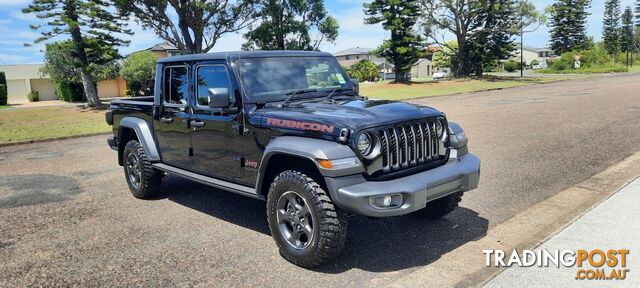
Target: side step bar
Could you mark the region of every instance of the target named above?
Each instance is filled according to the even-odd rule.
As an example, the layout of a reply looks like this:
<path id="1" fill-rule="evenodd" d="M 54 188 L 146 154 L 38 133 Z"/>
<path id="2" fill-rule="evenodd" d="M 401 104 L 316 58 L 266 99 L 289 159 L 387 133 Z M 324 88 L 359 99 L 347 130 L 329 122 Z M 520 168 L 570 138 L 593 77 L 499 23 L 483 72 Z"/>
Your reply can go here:
<path id="1" fill-rule="evenodd" d="M 254 188 L 249 187 L 237 184 L 214 178 L 202 175 L 195 173 L 182 169 L 164 164 L 160 163 L 155 163 L 151 165 L 156 169 L 169 173 L 174 174 L 205 185 L 210 186 L 231 192 L 254 198 L 259 199 L 264 199 L 261 195 L 257 194 Z"/>

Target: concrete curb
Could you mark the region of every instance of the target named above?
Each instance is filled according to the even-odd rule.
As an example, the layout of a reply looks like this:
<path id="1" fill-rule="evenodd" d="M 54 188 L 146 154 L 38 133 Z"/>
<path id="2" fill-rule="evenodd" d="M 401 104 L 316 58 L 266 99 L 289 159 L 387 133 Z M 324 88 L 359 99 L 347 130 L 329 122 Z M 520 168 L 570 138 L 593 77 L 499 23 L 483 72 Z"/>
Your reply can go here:
<path id="1" fill-rule="evenodd" d="M 70 139 L 87 137 L 103 135 L 109 135 L 113 132 L 99 132 L 97 133 L 83 134 L 79 135 L 75 135 L 56 137 L 41 139 L 14 142 L 4 143 L 0 143 L 0 147 L 16 146 L 19 145 L 36 143 L 49 142 L 61 140 L 65 140 Z"/>
<path id="2" fill-rule="evenodd" d="M 482 249 L 498 249 L 509 251 L 535 248 L 563 229 L 592 208 L 608 198 L 640 175 L 640 151 L 619 163 L 611 166 L 599 173 L 521 212 L 505 222 L 489 230 L 484 237 L 467 243 L 443 255 L 436 261 L 424 267 L 418 269 L 390 284 L 389 287 L 419 287 L 427 285 L 431 287 L 478 287 L 484 284 L 501 272 L 505 268 L 486 267 Z"/>

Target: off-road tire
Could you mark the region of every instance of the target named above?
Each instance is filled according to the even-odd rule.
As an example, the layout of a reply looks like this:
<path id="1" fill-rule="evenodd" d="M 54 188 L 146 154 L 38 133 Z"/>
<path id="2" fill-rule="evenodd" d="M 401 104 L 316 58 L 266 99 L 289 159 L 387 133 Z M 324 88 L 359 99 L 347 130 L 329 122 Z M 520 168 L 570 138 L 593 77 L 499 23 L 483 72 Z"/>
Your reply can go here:
<path id="1" fill-rule="evenodd" d="M 456 192 L 458 193 L 451 194 L 447 196 L 427 203 L 425 208 L 412 213 L 416 216 L 427 219 L 438 219 L 443 217 L 450 213 L 457 208 L 459 203 L 462 200 L 463 192 Z"/>
<path id="2" fill-rule="evenodd" d="M 319 266 L 337 257 L 344 247 L 347 233 L 347 223 L 345 214 L 335 205 L 322 187 L 310 177 L 297 171 L 288 170 L 279 174 L 271 183 L 267 199 L 267 217 L 271 233 L 283 258 L 294 264 L 302 267 L 311 268 Z M 305 199 L 303 204 L 308 205 L 309 211 L 314 219 L 313 235 L 306 248 L 295 248 L 286 240 L 281 231 L 281 225 L 278 221 L 279 200 L 291 191 Z"/>
<path id="3" fill-rule="evenodd" d="M 160 192 L 161 180 L 160 172 L 153 168 L 141 144 L 136 140 L 131 140 L 126 145 L 123 152 L 123 169 L 128 186 L 133 196 L 140 199 L 147 199 L 156 195 Z M 137 167 L 139 183 L 136 185 L 130 175 L 130 166 L 128 162 L 130 155 L 131 155 L 137 159 Z"/>

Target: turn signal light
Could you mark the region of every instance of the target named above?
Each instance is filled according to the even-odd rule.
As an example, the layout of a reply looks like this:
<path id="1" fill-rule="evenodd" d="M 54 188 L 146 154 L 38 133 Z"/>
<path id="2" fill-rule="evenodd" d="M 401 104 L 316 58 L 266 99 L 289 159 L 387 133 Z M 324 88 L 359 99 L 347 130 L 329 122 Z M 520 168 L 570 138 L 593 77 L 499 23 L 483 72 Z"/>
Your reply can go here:
<path id="1" fill-rule="evenodd" d="M 318 160 L 319 165 L 324 168 L 328 169 L 332 169 L 333 167 L 333 165 L 331 161 L 329 160 L 322 159 Z"/>

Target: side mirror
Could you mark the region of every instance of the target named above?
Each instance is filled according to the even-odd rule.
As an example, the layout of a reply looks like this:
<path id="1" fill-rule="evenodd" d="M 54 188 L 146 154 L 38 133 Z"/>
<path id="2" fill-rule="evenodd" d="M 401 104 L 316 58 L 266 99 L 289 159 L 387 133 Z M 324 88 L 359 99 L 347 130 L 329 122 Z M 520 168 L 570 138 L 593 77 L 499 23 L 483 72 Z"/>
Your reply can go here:
<path id="1" fill-rule="evenodd" d="M 356 79 L 351 79 L 351 81 L 356 92 L 356 94 L 360 95 L 359 94 L 359 81 Z"/>
<path id="2" fill-rule="evenodd" d="M 208 104 L 209 108 L 226 108 L 230 105 L 228 88 L 210 88 L 208 91 Z"/>

